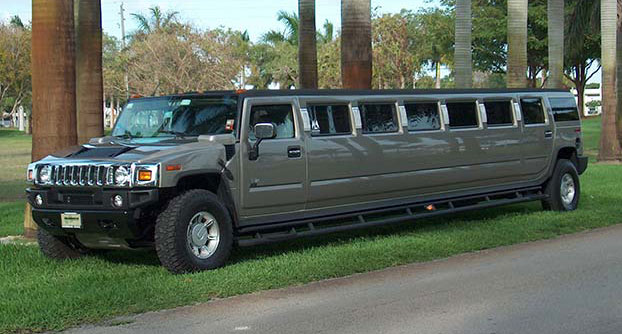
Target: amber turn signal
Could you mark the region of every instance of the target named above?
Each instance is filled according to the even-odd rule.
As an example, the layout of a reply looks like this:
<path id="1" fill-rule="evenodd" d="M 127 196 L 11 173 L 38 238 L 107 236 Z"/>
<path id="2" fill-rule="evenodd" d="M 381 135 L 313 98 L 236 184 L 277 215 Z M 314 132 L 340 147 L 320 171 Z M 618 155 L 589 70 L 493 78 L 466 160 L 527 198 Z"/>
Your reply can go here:
<path id="1" fill-rule="evenodd" d="M 138 172 L 138 180 L 141 181 L 151 181 L 152 179 L 152 171 L 148 170 L 142 170 Z"/>
<path id="2" fill-rule="evenodd" d="M 181 170 L 181 165 L 167 165 L 166 168 L 167 171 L 176 171 Z"/>

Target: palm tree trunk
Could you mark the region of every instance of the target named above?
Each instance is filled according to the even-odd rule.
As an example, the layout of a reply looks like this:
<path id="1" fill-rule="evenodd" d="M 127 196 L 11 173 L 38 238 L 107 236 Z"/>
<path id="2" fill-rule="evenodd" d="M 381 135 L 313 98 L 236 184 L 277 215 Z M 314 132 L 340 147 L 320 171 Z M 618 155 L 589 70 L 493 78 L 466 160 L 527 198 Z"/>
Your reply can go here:
<path id="1" fill-rule="evenodd" d="M 32 44 L 31 59 L 32 81 L 32 126 L 33 132 L 31 157 L 34 162 L 53 152 L 77 144 L 76 125 L 75 65 L 74 38 L 74 25 L 73 0 L 32 0 Z M 25 236 L 32 237 L 36 228 L 31 219 L 25 218 Z"/>
<path id="2" fill-rule="evenodd" d="M 617 0 L 601 0 L 601 50 L 602 54 L 601 58 L 602 70 L 602 129 L 600 143 L 600 149 L 598 159 L 604 161 L 617 160 L 621 158 L 621 150 L 616 131 L 616 110 L 617 106 L 616 87 L 616 44 L 617 40 L 616 36 L 617 30 Z"/>
<path id="3" fill-rule="evenodd" d="M 564 0 L 548 0 L 547 12 L 548 14 L 548 57 L 550 75 L 547 80 L 546 86 L 550 88 L 563 88 L 563 84 L 564 46 L 564 14 Z"/>
<path id="4" fill-rule="evenodd" d="M 472 30 L 471 5 L 471 0 L 457 0 L 456 3 L 455 40 L 455 82 L 457 88 L 471 88 L 473 83 L 472 68 L 471 34 Z"/>
<path id="5" fill-rule="evenodd" d="M 316 89 L 318 85 L 317 56 L 316 34 L 315 4 L 315 0 L 298 0 L 299 10 L 299 41 L 298 45 L 299 49 L 298 55 L 299 65 L 299 79 L 300 87 L 306 89 Z"/>
<path id="6" fill-rule="evenodd" d="M 101 0 L 75 0 L 76 49 L 76 115 L 78 144 L 86 143 L 90 138 L 103 136 L 104 131 L 103 116 L 103 108 L 102 45 Z"/>
<path id="7" fill-rule="evenodd" d="M 341 7 L 342 27 L 341 50 L 341 62 L 342 80 L 343 88 L 360 89 L 371 89 L 372 77 L 372 55 L 371 32 L 371 0 L 341 0 Z"/>
<path id="8" fill-rule="evenodd" d="M 441 66 L 440 61 L 437 61 L 435 64 L 435 89 L 440 89 L 441 87 Z"/>
<path id="9" fill-rule="evenodd" d="M 620 146 L 622 151 L 622 0 L 617 0 L 617 25 L 616 48 L 616 56 L 617 60 L 616 73 L 616 80 L 617 88 L 616 86 L 617 100 L 617 111 L 616 115 L 617 119 L 616 126 L 617 124 L 617 135 Z"/>
<path id="10" fill-rule="evenodd" d="M 508 75 L 507 86 L 511 88 L 522 88 L 526 86 L 527 54 L 527 20 L 528 4 L 527 0 L 508 0 L 508 13 L 507 17 L 508 35 Z"/>

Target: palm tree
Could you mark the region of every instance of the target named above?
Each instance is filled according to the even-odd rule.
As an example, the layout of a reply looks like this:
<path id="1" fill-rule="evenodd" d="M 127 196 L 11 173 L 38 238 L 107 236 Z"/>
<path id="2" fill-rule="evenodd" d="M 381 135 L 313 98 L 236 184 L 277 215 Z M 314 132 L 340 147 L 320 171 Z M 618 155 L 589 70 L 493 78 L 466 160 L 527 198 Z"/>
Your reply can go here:
<path id="1" fill-rule="evenodd" d="M 363 89 L 371 89 L 372 73 L 372 56 L 371 33 L 371 0 L 341 0 L 341 7 L 342 30 L 341 49 L 341 67 L 342 83 L 344 88 Z"/>
<path id="2" fill-rule="evenodd" d="M 334 25 L 327 18 L 325 22 L 323 25 L 323 32 L 318 32 L 317 34 L 317 38 L 320 43 L 328 43 L 334 40 Z"/>
<path id="3" fill-rule="evenodd" d="M 261 39 L 265 42 L 275 44 L 282 42 L 286 42 L 292 45 L 298 45 L 299 39 L 299 33 L 300 21 L 299 17 L 295 12 L 291 13 L 281 10 L 277 14 L 277 20 L 285 25 L 285 29 L 283 32 L 279 31 L 271 30 L 264 34 Z"/>
<path id="4" fill-rule="evenodd" d="M 32 150 L 32 160 L 38 160 L 53 152 L 77 144 L 76 125 L 75 66 L 74 39 L 74 15 L 73 0 L 32 0 L 32 45 L 31 58 L 32 80 L 32 127 L 33 131 Z M 32 236 L 35 228 L 30 219 L 25 219 L 25 236 Z"/>
<path id="5" fill-rule="evenodd" d="M 139 26 L 138 29 L 138 33 L 143 34 L 147 34 L 153 32 L 167 29 L 177 24 L 177 16 L 180 12 L 174 11 L 163 12 L 159 6 L 155 6 L 150 8 L 149 7 L 150 16 L 146 16 L 142 14 L 133 13 L 131 14 L 136 20 Z"/>
<path id="6" fill-rule="evenodd" d="M 619 160 L 621 157 L 621 152 L 620 144 L 616 130 L 616 109 L 618 105 L 616 97 L 616 81 L 617 21 L 617 0 L 601 0 L 601 38 L 602 90 L 602 128 L 598 160 Z"/>
<path id="7" fill-rule="evenodd" d="M 473 83 L 472 74 L 472 62 L 471 39 L 472 26 L 471 9 L 471 0 L 457 0 L 456 3 L 455 40 L 455 82 L 457 88 L 471 88 Z"/>
<path id="8" fill-rule="evenodd" d="M 102 136 L 104 132 L 102 104 L 103 106 L 102 50 L 101 0 L 75 0 L 76 47 L 76 89 L 77 131 L 78 143 L 86 143 L 90 138 Z"/>
<path id="9" fill-rule="evenodd" d="M 298 52 L 299 74 L 299 82 L 301 88 L 316 89 L 318 85 L 317 54 L 315 12 L 315 0 L 299 0 L 299 35 Z"/>
<path id="10" fill-rule="evenodd" d="M 527 52 L 527 22 L 528 4 L 527 0 L 508 0 L 508 12 L 507 16 L 508 34 L 508 69 L 507 86 L 511 88 L 521 88 L 526 86 Z"/>
<path id="11" fill-rule="evenodd" d="M 547 86 L 551 88 L 559 88 L 563 87 L 564 65 L 564 11 L 564 0 L 548 0 L 547 12 L 548 14 L 548 60 L 549 74 L 547 80 Z"/>

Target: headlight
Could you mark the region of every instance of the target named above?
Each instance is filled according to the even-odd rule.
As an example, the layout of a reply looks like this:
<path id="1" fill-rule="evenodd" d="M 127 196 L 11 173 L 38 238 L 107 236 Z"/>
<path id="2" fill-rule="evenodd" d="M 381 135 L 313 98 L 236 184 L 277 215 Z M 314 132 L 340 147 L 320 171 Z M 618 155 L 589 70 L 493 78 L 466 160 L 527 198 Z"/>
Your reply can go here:
<path id="1" fill-rule="evenodd" d="M 122 166 L 117 168 L 114 174 L 114 179 L 115 185 L 120 186 L 124 186 L 128 184 L 130 180 L 130 171 L 125 167 Z"/>
<path id="2" fill-rule="evenodd" d="M 51 176 L 51 171 L 52 167 L 49 165 L 45 165 L 40 168 L 38 174 L 38 183 L 44 184 L 48 184 L 50 180 Z"/>

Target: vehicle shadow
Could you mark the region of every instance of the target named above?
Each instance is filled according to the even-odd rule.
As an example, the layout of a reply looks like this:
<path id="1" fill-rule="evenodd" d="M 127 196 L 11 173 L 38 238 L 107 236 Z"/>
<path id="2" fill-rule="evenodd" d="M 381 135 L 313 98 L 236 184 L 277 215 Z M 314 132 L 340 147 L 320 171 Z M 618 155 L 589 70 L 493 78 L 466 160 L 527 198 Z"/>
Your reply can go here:
<path id="1" fill-rule="evenodd" d="M 372 239 L 417 233 L 432 232 L 485 224 L 492 220 L 504 216 L 533 213 L 541 210 L 539 203 L 527 203 L 475 211 L 446 215 L 438 217 L 418 219 L 396 224 L 336 233 L 297 239 L 249 247 L 235 247 L 227 264 L 233 264 L 248 261 L 257 260 L 286 253 L 294 252 L 332 245 L 340 245 L 349 243 L 356 239 Z M 93 255 L 98 258 L 111 263 L 127 265 L 160 266 L 159 260 L 155 252 L 151 250 L 141 250 L 139 251 L 117 251 L 99 252 Z"/>

